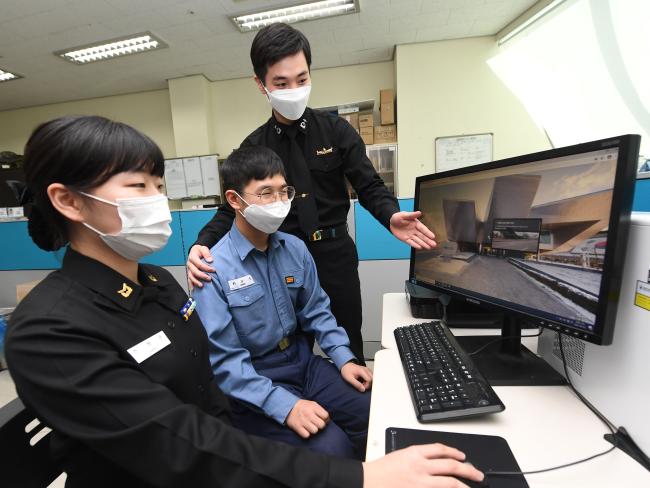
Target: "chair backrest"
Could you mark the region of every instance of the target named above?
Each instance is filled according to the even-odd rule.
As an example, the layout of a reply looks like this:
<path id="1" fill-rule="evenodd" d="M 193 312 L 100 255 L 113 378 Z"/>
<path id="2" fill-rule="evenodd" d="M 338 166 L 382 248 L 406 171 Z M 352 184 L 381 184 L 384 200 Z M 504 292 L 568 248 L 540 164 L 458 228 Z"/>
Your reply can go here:
<path id="1" fill-rule="evenodd" d="M 18 397 L 0 409 L 0 483 L 3 488 L 41 488 L 46 487 L 62 473 L 61 469 L 51 458 L 49 450 L 50 429 L 41 424 L 34 414 L 28 410 L 20 400 Z"/>

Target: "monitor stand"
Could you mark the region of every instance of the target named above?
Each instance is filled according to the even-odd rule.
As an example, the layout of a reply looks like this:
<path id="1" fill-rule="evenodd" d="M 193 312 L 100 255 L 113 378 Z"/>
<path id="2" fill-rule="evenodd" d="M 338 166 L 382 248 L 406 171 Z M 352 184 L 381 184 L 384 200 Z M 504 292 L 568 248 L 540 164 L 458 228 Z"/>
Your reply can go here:
<path id="1" fill-rule="evenodd" d="M 470 356 L 476 366 L 488 380 L 492 386 L 529 386 L 562 385 L 566 384 L 565 379 L 546 362 L 521 344 L 522 319 L 506 314 L 503 318 L 501 333 L 502 340 L 489 345 L 474 355 Z M 475 351 L 498 338 L 498 336 L 454 336 L 461 347 L 469 354 Z"/>

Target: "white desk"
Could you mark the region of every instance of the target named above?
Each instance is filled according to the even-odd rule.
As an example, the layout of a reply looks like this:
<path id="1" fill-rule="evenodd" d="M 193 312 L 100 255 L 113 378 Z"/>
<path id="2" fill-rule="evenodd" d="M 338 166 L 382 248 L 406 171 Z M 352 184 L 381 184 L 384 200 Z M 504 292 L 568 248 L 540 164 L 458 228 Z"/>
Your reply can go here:
<path id="1" fill-rule="evenodd" d="M 567 386 L 525 387 L 494 387 L 506 407 L 504 412 L 475 418 L 422 424 L 417 421 L 401 363 L 396 349 L 384 349 L 375 355 L 373 384 L 366 460 L 376 459 L 385 453 L 385 428 L 398 427 L 503 436 L 507 440 L 522 470 L 533 470 L 571 462 L 608 449 L 611 445 L 602 438 L 608 432 L 604 424 L 575 397 Z M 526 477 L 531 488 L 569 487 L 578 488 L 650 487 L 650 473 L 626 454 L 617 449 L 606 455 L 576 466 Z M 384 298 L 384 325 L 391 324 L 382 330 L 382 344 L 391 345 L 393 327 L 419 321 L 410 316 L 403 294 L 386 294 Z"/>

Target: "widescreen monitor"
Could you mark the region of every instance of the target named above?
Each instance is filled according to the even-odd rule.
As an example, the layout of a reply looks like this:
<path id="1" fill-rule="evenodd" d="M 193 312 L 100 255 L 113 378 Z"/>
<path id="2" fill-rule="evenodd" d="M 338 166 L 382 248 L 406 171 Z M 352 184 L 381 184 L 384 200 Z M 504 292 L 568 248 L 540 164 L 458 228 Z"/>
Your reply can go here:
<path id="1" fill-rule="evenodd" d="M 410 279 L 413 283 L 448 294 L 454 299 L 476 304 L 504 314 L 503 335 L 517 340 L 502 341 L 497 350 L 506 355 L 532 355 L 521 350 L 519 337 L 522 324 L 546 327 L 597 344 L 611 344 L 633 197 L 640 136 L 626 135 L 517 157 L 416 178 L 415 209 L 422 212 L 422 220 L 436 235 L 437 247 L 429 251 L 411 250 Z M 485 340 L 458 338 L 469 349 Z M 508 375 L 510 370 L 525 365 L 511 362 L 499 374 Z M 494 351 L 488 350 L 485 361 L 494 361 Z"/>

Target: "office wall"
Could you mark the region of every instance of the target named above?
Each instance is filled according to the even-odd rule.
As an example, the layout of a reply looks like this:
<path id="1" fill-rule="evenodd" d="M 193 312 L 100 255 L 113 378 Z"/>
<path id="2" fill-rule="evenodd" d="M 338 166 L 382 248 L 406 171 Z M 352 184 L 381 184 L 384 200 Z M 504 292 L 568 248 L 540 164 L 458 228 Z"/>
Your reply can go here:
<path id="1" fill-rule="evenodd" d="M 216 145 L 216 152 L 225 157 L 235 148 L 239 147 L 242 140 L 256 128 L 267 120 L 270 115 L 270 105 L 265 97 L 259 92 L 252 77 L 212 82 L 213 123 Z M 385 62 L 316 70 L 312 72 L 313 86 L 309 103 L 311 107 L 330 106 L 343 103 L 374 99 L 378 106 L 379 89 L 384 88 L 395 88 L 394 62 Z"/>
<path id="2" fill-rule="evenodd" d="M 129 124 L 151 137 L 161 148 L 165 157 L 174 157 L 176 153 L 174 141 L 169 94 L 167 89 L 161 90 L 100 98 L 54 104 L 0 112 L 0 151 L 7 150 L 22 154 L 27 140 L 33 129 L 40 123 L 59 116 L 74 114 L 100 115 Z"/>
<path id="3" fill-rule="evenodd" d="M 493 37 L 474 38 L 397 46 L 395 58 L 397 97 L 398 145 L 398 165 L 399 197 L 413 196 L 415 176 L 434 173 L 434 141 L 435 137 L 490 132 L 494 134 L 494 159 L 498 159 L 548 149 L 550 145 L 543 131 L 536 126 L 519 101 L 496 76 L 485 62 L 498 52 Z"/>

